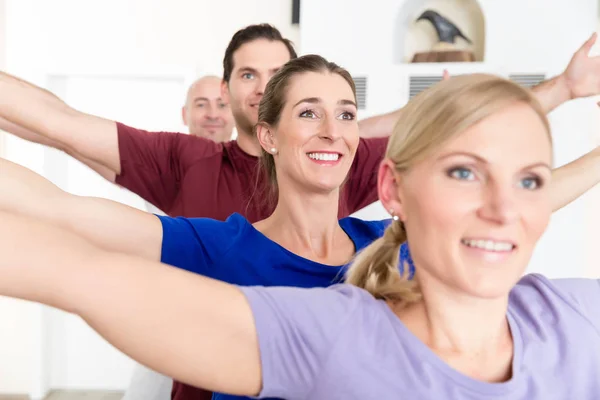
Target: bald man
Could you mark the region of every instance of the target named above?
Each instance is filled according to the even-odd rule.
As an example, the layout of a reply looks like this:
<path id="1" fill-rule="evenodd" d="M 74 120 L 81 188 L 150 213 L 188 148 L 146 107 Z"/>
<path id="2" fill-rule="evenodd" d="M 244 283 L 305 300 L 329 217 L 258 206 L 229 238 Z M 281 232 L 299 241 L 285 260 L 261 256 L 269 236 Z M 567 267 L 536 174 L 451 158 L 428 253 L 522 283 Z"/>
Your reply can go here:
<path id="1" fill-rule="evenodd" d="M 206 138 L 216 142 L 221 142 L 230 141 L 234 125 L 234 120 L 230 109 L 229 104 L 225 103 L 221 97 L 221 85 L 222 79 L 216 76 L 206 76 L 197 80 L 189 87 L 185 104 L 182 108 L 182 116 L 184 124 L 187 126 L 190 134 Z"/>

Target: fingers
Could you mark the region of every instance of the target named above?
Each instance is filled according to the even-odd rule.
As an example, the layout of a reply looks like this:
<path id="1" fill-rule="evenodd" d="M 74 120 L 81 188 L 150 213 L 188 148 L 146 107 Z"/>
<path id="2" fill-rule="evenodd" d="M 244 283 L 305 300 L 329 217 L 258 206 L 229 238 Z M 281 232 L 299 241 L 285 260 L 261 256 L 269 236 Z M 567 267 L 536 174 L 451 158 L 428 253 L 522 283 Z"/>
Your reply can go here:
<path id="1" fill-rule="evenodd" d="M 595 43 L 597 38 L 597 32 L 594 32 L 591 36 L 582 46 L 579 51 L 580 52 L 584 52 L 582 53 L 588 54 Z"/>
<path id="2" fill-rule="evenodd" d="M 448 80 L 450 77 L 450 75 L 447 69 L 444 69 L 443 72 L 442 80 Z"/>

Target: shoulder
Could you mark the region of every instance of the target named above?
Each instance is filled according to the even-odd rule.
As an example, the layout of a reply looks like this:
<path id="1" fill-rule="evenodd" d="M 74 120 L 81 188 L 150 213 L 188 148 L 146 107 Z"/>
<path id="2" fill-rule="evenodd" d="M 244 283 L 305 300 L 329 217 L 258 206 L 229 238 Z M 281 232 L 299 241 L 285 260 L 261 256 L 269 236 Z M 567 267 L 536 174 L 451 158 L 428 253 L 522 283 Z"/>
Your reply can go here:
<path id="1" fill-rule="evenodd" d="M 270 309 L 278 309 L 288 316 L 293 315 L 297 318 L 318 318 L 317 313 L 328 319 L 325 315 L 339 317 L 344 315 L 348 316 L 368 304 L 373 304 L 378 301 L 366 291 L 353 285 L 340 283 L 327 287 L 304 288 L 296 287 L 265 287 L 261 286 L 239 287 L 248 300 L 254 312 L 260 314 Z"/>
<path id="2" fill-rule="evenodd" d="M 241 244 L 246 246 L 249 241 L 243 239 L 247 233 L 249 224 L 247 220 L 238 214 L 234 214 L 225 221 L 220 221 L 208 218 L 194 218 L 157 216 L 161 222 L 163 231 L 161 251 L 161 262 L 196 272 L 201 270 L 200 266 L 209 263 L 214 263 L 221 259 L 232 247 L 239 248 Z"/>
<path id="3" fill-rule="evenodd" d="M 249 225 L 248 220 L 239 214 L 234 213 L 224 221 L 221 221 L 210 218 L 199 218 L 173 217 L 158 215 L 157 216 L 161 221 L 163 228 L 172 233 L 179 233 L 188 232 L 191 230 L 200 233 L 210 233 L 213 235 L 229 237 L 229 240 L 239 234 L 245 231 Z"/>
<path id="4" fill-rule="evenodd" d="M 575 315 L 579 315 L 600 328 L 600 280 L 580 278 L 550 279 L 540 274 L 528 274 L 521 278 L 511 293 L 511 304 L 524 312 L 539 314 L 551 310 L 555 312 L 567 313 Z"/>
<path id="5" fill-rule="evenodd" d="M 249 223 L 245 218 L 238 214 L 233 214 L 225 221 L 221 221 L 209 218 L 195 218 L 158 216 L 161 222 L 163 230 L 163 249 L 169 248 L 174 249 L 184 247 L 187 245 L 200 245 L 206 249 L 215 248 L 221 249 L 220 253 L 223 253 L 233 246 L 246 242 L 241 240 L 248 232 Z"/>
<path id="6" fill-rule="evenodd" d="M 378 152 L 384 152 L 387 146 L 390 137 L 384 137 L 364 138 L 360 138 L 359 143 L 359 149 L 370 150 L 374 150 Z"/>
<path id="7" fill-rule="evenodd" d="M 369 221 L 360 219 L 353 217 L 345 217 L 339 221 L 340 225 L 344 230 L 355 242 L 359 241 L 367 244 L 383 236 L 385 230 L 390 223 L 392 219 L 377 220 Z"/>
<path id="8" fill-rule="evenodd" d="M 577 299 L 578 295 L 588 295 L 586 294 L 600 295 L 600 280 L 595 279 L 575 278 L 550 279 L 543 275 L 538 273 L 532 273 L 523 276 L 516 284 L 511 295 L 530 296 L 534 296 L 549 293 L 557 296 L 564 297 L 568 300 L 573 300 Z"/>

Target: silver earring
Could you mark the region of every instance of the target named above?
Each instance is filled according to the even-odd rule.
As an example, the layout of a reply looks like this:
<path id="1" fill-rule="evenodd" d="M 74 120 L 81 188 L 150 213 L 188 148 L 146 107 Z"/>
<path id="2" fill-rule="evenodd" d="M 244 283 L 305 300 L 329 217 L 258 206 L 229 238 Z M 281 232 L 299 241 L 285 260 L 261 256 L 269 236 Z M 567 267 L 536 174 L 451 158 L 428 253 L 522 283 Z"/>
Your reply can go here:
<path id="1" fill-rule="evenodd" d="M 271 153 L 276 154 L 277 152 L 276 148 L 272 148 L 270 149 Z"/>
<path id="2" fill-rule="evenodd" d="M 392 218 L 394 221 L 398 221 L 399 219 L 400 218 L 396 215 L 395 214 L 393 209 L 390 209 L 390 213 L 392 216 Z"/>

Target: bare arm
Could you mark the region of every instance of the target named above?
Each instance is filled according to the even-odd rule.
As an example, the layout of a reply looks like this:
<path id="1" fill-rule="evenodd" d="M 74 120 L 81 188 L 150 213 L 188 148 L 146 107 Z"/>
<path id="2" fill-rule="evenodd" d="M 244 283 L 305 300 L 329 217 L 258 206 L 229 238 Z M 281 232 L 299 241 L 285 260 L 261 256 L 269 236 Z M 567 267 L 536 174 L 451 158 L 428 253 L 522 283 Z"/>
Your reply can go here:
<path id="1" fill-rule="evenodd" d="M 556 211 L 573 201 L 600 182 L 600 147 L 597 148 L 583 156 L 553 171 L 551 191 L 553 211 Z"/>
<path id="2" fill-rule="evenodd" d="M 121 169 L 118 145 L 117 127 L 115 122 L 80 112 L 72 108 L 48 91 L 31 84 L 13 76 L 0 72 L 0 117 L 13 125 L 6 125 L 7 131 L 18 136 L 25 135 L 35 132 L 38 139 L 20 136 L 25 139 L 40 142 L 40 136 L 48 140 L 45 144 L 52 145 L 66 152 L 76 154 L 82 162 L 91 160 L 110 170 L 114 176 L 119 174 Z M 16 127 L 22 127 L 26 130 L 12 130 Z"/>
<path id="3" fill-rule="evenodd" d="M 42 303 L 77 314 L 113 345 L 134 359 L 156 371 L 186 383 L 214 391 L 250 396 L 258 394 L 261 387 L 261 370 L 257 336 L 252 312 L 242 292 L 234 286 L 135 257 L 103 251 L 70 232 L 23 217 L 0 212 L 0 294 Z"/>
<path id="4" fill-rule="evenodd" d="M 588 97 L 600 94 L 600 56 L 590 56 L 590 52 L 597 39 L 597 34 L 593 33 L 590 37 L 573 55 L 565 70 L 558 76 L 542 83 L 532 89 L 546 111 L 549 112 L 564 103 L 572 99 Z"/>
<path id="5" fill-rule="evenodd" d="M 31 131 L 21 126 L 19 126 L 0 117 L 0 130 L 8 132 L 27 141 L 40 144 L 60 150 L 66 153 L 89 167 L 104 178 L 114 183 L 116 175 L 115 172 L 101 164 L 79 154 L 73 150 L 58 142 Z"/>
<path id="6" fill-rule="evenodd" d="M 387 137 L 391 135 L 394 127 L 399 117 L 400 109 L 388 113 L 367 118 L 359 121 L 359 128 L 360 136 L 364 138 Z"/>
<path id="7" fill-rule="evenodd" d="M 541 104 L 546 113 L 549 113 L 562 104 L 572 99 L 570 92 L 563 74 L 556 77 L 545 81 L 533 87 L 532 90 L 538 100 Z"/>
<path id="8" fill-rule="evenodd" d="M 6 160 L 0 158 L 0 210 L 35 218 L 46 223 L 53 224 L 78 234 L 100 247 L 108 250 L 122 252 L 153 260 L 161 260 L 162 228 L 160 221 L 156 216 L 110 200 L 98 198 L 76 196 L 63 191 L 47 180 L 26 168 Z"/>

